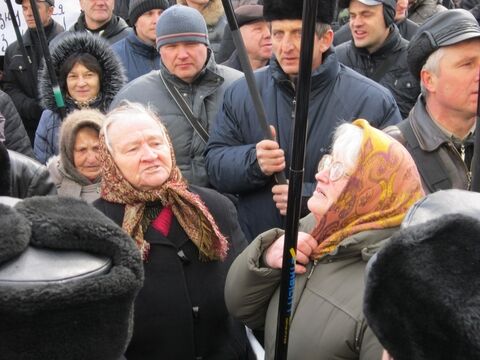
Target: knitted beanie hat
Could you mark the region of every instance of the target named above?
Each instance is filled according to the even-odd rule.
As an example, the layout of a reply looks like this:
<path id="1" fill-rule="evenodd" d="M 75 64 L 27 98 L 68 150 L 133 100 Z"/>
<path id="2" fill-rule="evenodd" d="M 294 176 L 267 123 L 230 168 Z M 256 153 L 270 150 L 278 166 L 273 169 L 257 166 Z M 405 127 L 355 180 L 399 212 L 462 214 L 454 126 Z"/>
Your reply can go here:
<path id="1" fill-rule="evenodd" d="M 156 33 L 157 37 L 156 41 L 157 51 L 163 45 L 181 42 L 196 42 L 205 44 L 207 47 L 209 46 L 208 33 L 207 27 L 204 19 L 200 12 L 193 8 L 181 5 L 174 5 L 163 12 L 156 25 Z"/>
<path id="2" fill-rule="evenodd" d="M 160 9 L 164 10 L 168 8 L 169 4 L 167 0 L 131 0 L 129 8 L 129 20 L 133 27 L 137 21 L 137 19 L 145 13 L 151 10 L 156 9 Z"/>

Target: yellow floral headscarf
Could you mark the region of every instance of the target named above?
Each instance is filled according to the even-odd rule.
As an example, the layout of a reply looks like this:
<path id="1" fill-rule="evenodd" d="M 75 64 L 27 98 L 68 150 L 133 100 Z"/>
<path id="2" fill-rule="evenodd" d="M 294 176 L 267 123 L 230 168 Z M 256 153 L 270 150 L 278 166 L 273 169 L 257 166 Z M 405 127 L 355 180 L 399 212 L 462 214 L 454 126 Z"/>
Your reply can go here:
<path id="1" fill-rule="evenodd" d="M 312 236 L 318 241 L 319 245 L 313 252 L 312 256 L 315 260 L 335 250 L 341 241 L 347 237 L 366 230 L 389 228 L 399 226 L 409 208 L 419 199 L 424 196 L 419 173 L 413 159 L 406 149 L 398 142 L 383 132 L 370 126 L 366 120 L 358 119 L 352 123 L 363 129 L 363 136 L 361 148 L 356 167 L 341 195 L 322 218 L 312 232 Z"/>

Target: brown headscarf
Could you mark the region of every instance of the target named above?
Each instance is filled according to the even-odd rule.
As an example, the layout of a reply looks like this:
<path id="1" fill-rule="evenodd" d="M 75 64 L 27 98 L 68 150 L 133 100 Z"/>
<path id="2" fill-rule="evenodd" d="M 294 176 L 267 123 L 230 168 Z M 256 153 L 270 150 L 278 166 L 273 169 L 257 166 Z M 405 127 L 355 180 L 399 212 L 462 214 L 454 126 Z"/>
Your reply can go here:
<path id="1" fill-rule="evenodd" d="M 409 208 L 424 195 L 419 174 L 413 159 L 406 149 L 398 142 L 381 131 L 370 126 L 366 120 L 358 119 L 353 124 L 363 129 L 363 139 L 356 167 L 341 195 L 322 218 L 312 232 L 312 236 L 320 243 L 314 251 L 312 256 L 315 260 L 335 250 L 343 239 L 354 234 L 367 230 L 389 228 L 399 226 Z"/>
<path id="2" fill-rule="evenodd" d="M 163 206 L 170 207 L 179 223 L 189 237 L 198 248 L 202 260 L 224 260 L 228 250 L 228 242 L 219 229 L 213 217 L 199 196 L 189 191 L 180 171 L 176 165 L 173 148 L 164 126 L 158 121 L 158 125 L 162 128 L 169 146 L 172 159 L 172 170 L 168 179 L 160 188 L 151 190 L 139 190 L 133 187 L 122 175 L 106 146 L 104 133 L 100 134 L 100 156 L 102 167 L 101 197 L 107 201 L 126 205 L 122 227 L 136 242 L 142 254 L 143 260 L 148 256 L 149 244 L 144 238 L 144 230 L 142 226 L 146 203 L 160 201 Z"/>

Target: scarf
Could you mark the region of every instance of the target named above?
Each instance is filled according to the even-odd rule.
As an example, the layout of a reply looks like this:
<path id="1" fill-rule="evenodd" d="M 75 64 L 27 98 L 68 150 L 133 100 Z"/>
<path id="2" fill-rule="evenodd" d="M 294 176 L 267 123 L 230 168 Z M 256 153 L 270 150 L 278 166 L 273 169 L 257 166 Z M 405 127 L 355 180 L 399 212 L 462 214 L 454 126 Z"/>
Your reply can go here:
<path id="1" fill-rule="evenodd" d="M 389 228 L 399 226 L 409 208 L 424 195 L 419 174 L 413 159 L 406 149 L 398 142 L 381 131 L 370 126 L 366 120 L 360 119 L 352 123 L 363 129 L 363 139 L 356 167 L 341 195 L 319 222 L 311 234 L 317 240 L 319 244 L 312 254 L 312 259 L 317 259 L 336 250 L 341 241 L 351 235 L 368 230 Z"/>
<path id="2" fill-rule="evenodd" d="M 182 177 L 180 170 L 176 167 L 174 154 L 170 139 L 167 138 L 172 158 L 172 170 L 168 179 L 160 188 L 151 190 L 139 190 L 135 188 L 125 179 L 116 165 L 112 156 L 107 149 L 104 135 L 100 134 L 100 158 L 102 165 L 101 197 L 107 201 L 126 205 L 122 227 L 135 241 L 145 261 L 149 251 L 149 244 L 144 238 L 144 227 L 142 223 L 145 215 L 146 203 L 160 201 L 163 206 L 170 208 L 181 226 L 198 249 L 200 260 L 224 260 L 228 250 L 228 242 L 219 229 L 212 215 L 199 196 L 188 190 L 186 181 Z"/>

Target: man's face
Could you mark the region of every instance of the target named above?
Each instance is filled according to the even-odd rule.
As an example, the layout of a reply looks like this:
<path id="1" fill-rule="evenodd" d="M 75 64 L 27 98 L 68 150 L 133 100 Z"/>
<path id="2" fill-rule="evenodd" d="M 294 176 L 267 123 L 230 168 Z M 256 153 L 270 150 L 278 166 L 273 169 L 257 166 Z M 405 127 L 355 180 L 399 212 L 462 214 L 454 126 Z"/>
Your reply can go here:
<path id="1" fill-rule="evenodd" d="M 355 46 L 359 48 L 366 48 L 369 53 L 373 53 L 380 48 L 389 34 L 389 30 L 386 25 L 383 14 L 383 5 L 368 6 L 356 0 L 352 0 L 350 3 L 349 8 L 350 17 L 349 24 Z"/>
<path id="2" fill-rule="evenodd" d="M 407 14 L 408 6 L 408 0 L 397 0 L 396 7 L 396 13 L 394 19 L 395 22 L 398 22 L 406 18 Z"/>
<path id="3" fill-rule="evenodd" d="M 156 36 L 156 26 L 158 19 L 163 11 L 163 9 L 153 9 L 141 15 L 137 20 L 135 24 L 135 30 L 138 37 L 143 41 L 151 44 L 155 44 Z"/>
<path id="4" fill-rule="evenodd" d="M 269 24 L 265 21 L 258 21 L 246 24 L 240 27 L 240 31 L 245 44 L 245 45 L 249 58 L 254 59 L 260 61 L 267 61 L 271 57 L 272 53 L 272 42 L 270 32 Z"/>
<path id="5" fill-rule="evenodd" d="M 170 73 L 176 76 L 185 82 L 190 83 L 194 80 L 203 68 L 207 59 L 207 48 L 205 44 L 196 42 L 181 42 L 164 45 L 159 50 L 162 62 Z"/>
<path id="6" fill-rule="evenodd" d="M 53 13 L 54 7 L 50 6 L 47 2 L 43 1 L 36 1 L 37 7 L 41 22 L 44 27 L 50 23 L 51 17 Z M 22 0 L 22 9 L 23 15 L 28 27 L 32 29 L 36 28 L 33 12 L 31 5 L 30 0 Z"/>
<path id="7" fill-rule="evenodd" d="M 467 120 L 471 120 L 475 116 L 477 108 L 479 83 L 480 61 L 480 37 L 443 48 L 444 54 L 439 63 L 437 72 L 433 73 L 423 70 L 421 75 L 424 86 L 428 89 L 427 106 L 434 106 L 445 114 L 454 114 L 458 118 L 463 118 Z"/>
<path id="8" fill-rule="evenodd" d="M 113 17 L 114 0 L 80 0 L 80 8 L 84 11 L 85 15 L 85 19 L 88 27 L 94 30 L 96 28 L 100 27 L 109 21 Z"/>
<path id="9" fill-rule="evenodd" d="M 275 20 L 271 22 L 272 45 L 273 51 L 278 62 L 285 73 L 290 76 L 297 76 L 299 71 L 300 49 L 301 40 L 302 20 Z M 322 54 L 327 50 L 331 43 L 331 42 L 328 36 L 324 36 L 320 39 L 316 34 L 314 37 L 314 47 L 312 65 L 312 70 L 320 66 L 322 62 Z"/>

